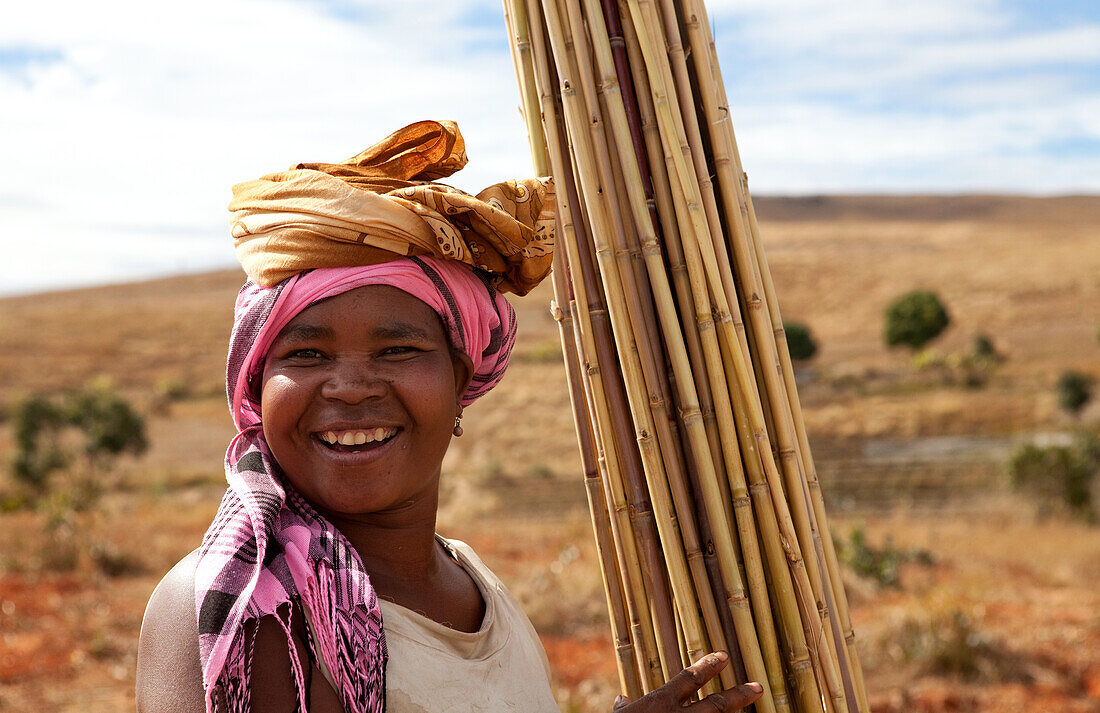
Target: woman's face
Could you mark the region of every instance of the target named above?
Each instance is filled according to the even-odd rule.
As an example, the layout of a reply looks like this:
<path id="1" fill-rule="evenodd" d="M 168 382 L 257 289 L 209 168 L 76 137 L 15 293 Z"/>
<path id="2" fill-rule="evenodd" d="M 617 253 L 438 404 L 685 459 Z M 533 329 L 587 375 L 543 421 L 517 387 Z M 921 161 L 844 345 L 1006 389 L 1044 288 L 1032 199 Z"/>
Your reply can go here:
<path id="1" fill-rule="evenodd" d="M 264 366 L 261 402 L 264 437 L 289 481 L 308 500 L 323 511 L 349 515 L 383 512 L 408 507 L 427 498 L 435 499 L 441 462 L 451 437 L 460 398 L 473 374 L 468 356 L 452 352 L 440 318 L 424 302 L 396 288 L 372 284 L 323 300 L 303 310 L 282 330 L 269 351 Z"/>

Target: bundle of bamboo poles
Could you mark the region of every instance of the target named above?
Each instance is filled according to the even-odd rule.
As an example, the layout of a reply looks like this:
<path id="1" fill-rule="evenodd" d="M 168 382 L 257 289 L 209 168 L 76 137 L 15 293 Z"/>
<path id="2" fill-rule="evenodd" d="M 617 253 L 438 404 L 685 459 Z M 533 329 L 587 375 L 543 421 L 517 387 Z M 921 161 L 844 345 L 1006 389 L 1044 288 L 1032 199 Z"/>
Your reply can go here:
<path id="1" fill-rule="evenodd" d="M 554 268 L 555 315 L 558 319 L 623 692 L 632 699 L 661 685 L 682 668 L 712 650 L 729 650 L 733 663 L 701 695 L 750 679 L 765 683 L 756 710 L 834 713 L 869 711 L 842 583 L 808 443 L 777 302 L 732 128 L 717 56 L 702 0 L 503 0 L 536 171 L 556 177 L 560 230 Z"/>

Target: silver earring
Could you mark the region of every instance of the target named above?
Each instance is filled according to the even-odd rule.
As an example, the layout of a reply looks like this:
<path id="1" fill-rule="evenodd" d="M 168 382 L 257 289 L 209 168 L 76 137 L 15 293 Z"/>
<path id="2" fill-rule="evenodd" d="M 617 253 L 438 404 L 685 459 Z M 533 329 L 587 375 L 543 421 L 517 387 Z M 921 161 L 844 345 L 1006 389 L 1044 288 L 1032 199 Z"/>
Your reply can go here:
<path id="1" fill-rule="evenodd" d="M 463 435 L 463 429 L 461 425 L 462 415 L 460 414 L 456 416 L 453 430 L 453 434 L 455 437 L 459 437 Z"/>

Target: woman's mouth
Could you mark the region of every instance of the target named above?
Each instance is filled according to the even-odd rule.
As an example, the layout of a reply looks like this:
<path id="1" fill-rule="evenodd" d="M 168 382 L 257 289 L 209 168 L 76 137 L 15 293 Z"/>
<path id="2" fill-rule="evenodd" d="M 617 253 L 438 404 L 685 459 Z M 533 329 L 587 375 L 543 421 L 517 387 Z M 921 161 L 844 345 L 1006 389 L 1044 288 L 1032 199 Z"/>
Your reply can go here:
<path id="1" fill-rule="evenodd" d="M 374 427 L 376 428 L 341 430 L 328 430 L 319 432 L 314 435 L 323 446 L 333 451 L 343 453 L 357 453 L 369 451 L 382 446 L 397 434 L 398 429 L 393 427 Z"/>

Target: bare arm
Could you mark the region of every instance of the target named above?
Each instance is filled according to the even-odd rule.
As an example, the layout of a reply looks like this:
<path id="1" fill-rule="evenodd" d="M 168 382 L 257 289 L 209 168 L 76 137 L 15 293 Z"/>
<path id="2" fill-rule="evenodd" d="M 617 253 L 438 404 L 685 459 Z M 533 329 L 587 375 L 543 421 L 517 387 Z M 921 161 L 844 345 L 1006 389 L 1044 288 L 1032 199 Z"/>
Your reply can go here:
<path id="1" fill-rule="evenodd" d="M 199 652 L 194 580 L 198 552 L 192 552 L 181 560 L 164 578 L 152 594 L 144 616 L 139 642 L 137 669 L 137 713 L 206 713 Z M 292 678 L 288 640 L 281 626 L 272 616 L 260 618 L 254 641 L 251 688 L 252 710 L 266 713 L 295 710 L 297 699 Z M 317 668 L 309 661 L 299 629 L 301 624 L 296 621 L 294 641 L 296 652 L 307 678 L 311 710 L 321 713 L 342 713 L 342 705 L 338 696 Z"/>
<path id="2" fill-rule="evenodd" d="M 139 641 L 136 680 L 137 713 L 206 713 L 199 653 L 194 581 L 197 552 L 192 552 L 183 558 L 162 580 L 152 594 L 144 615 Z"/>

